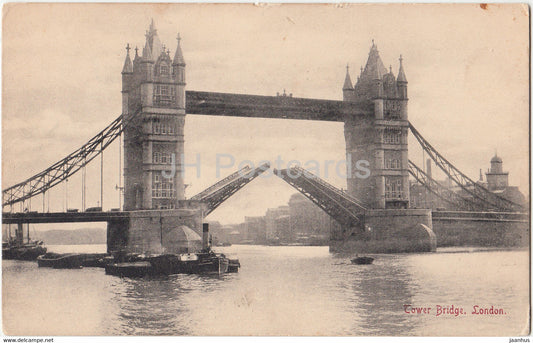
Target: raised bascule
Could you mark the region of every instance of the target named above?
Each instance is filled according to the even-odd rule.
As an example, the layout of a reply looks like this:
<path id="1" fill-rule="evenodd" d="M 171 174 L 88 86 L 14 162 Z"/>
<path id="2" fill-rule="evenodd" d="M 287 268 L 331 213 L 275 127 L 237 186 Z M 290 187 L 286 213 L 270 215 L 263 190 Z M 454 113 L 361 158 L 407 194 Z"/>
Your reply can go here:
<path id="1" fill-rule="evenodd" d="M 137 47 L 132 61 L 129 44 L 122 72 L 122 115 L 82 147 L 42 172 L 18 184 L 3 190 L 3 208 L 10 207 L 11 211 L 3 211 L 3 224 L 17 224 L 20 231 L 23 223 L 75 222 L 104 221 L 108 223 L 108 251 L 118 250 L 145 253 L 174 252 L 171 242 L 176 239 L 178 226 L 186 225 L 200 233 L 203 219 L 228 198 L 270 167 L 267 163 L 256 168 L 244 167 L 191 198 L 186 200 L 182 166 L 184 150 L 184 127 L 187 114 L 295 119 L 343 122 L 346 147 L 347 175 L 347 191 L 340 190 L 307 171 L 297 167 L 273 172 L 306 196 L 338 222 L 338 229 L 331 231 L 330 250 L 334 252 L 410 252 L 433 251 L 444 242 L 451 245 L 481 241 L 497 246 L 527 244 L 528 212 L 524 207 L 499 195 L 463 174 L 426 141 L 408 121 L 408 84 L 401 55 L 397 76 L 383 64 L 377 47 L 373 41 L 366 64 L 353 85 L 348 68 L 342 89 L 343 101 L 298 98 L 285 95 L 267 96 L 191 91 L 186 91 L 185 62 L 179 34 L 174 55 L 160 42 L 153 20 L 146 34 L 146 41 L 141 54 Z M 63 182 L 103 152 L 108 145 L 124 136 L 124 210 L 110 212 L 48 213 L 12 211 L 14 204 L 23 203 Z M 408 132 L 413 133 L 417 140 L 439 168 L 460 188 L 461 192 L 445 188 L 408 159 Z M 409 175 L 434 194 L 461 211 L 437 211 L 410 208 Z M 369 172 L 364 175 L 358 173 L 362 166 Z"/>

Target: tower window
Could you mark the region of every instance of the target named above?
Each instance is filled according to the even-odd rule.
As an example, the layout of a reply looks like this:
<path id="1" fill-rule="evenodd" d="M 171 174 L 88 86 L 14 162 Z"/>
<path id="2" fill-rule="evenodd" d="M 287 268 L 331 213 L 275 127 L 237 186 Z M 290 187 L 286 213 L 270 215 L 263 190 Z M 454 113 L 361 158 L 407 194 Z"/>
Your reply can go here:
<path id="1" fill-rule="evenodd" d="M 399 102 L 395 100 L 385 100 L 384 103 L 384 118 L 387 119 L 398 119 L 400 118 L 401 110 L 400 102 Z"/>
<path id="2" fill-rule="evenodd" d="M 166 64 L 162 63 L 160 66 L 160 75 L 165 76 L 167 76 L 168 75 L 170 70 L 168 66 Z"/>
<path id="3" fill-rule="evenodd" d="M 401 199 L 403 196 L 402 179 L 396 178 L 386 178 L 385 183 L 385 198 L 388 199 Z"/>
<path id="4" fill-rule="evenodd" d="M 385 164 L 385 168 L 388 169 L 399 169 L 401 168 L 401 164 L 399 159 L 396 159 L 392 158 L 394 159 L 387 159 Z"/>
<path id="5" fill-rule="evenodd" d="M 167 152 L 165 152 L 155 151 L 153 154 L 153 163 L 156 164 L 171 164 L 172 162 L 172 157 L 171 153 Z"/>
<path id="6" fill-rule="evenodd" d="M 175 104 L 175 89 L 171 85 L 159 84 L 155 84 L 154 87 L 153 101 L 155 106 L 169 106 Z"/>
<path id="7" fill-rule="evenodd" d="M 163 177 L 159 172 L 154 172 L 152 180 L 152 198 L 174 198 L 174 183 L 173 178 L 167 178 Z"/>
<path id="8" fill-rule="evenodd" d="M 386 144 L 400 144 L 401 142 L 401 131 L 398 129 L 386 129 L 384 130 L 383 139 L 383 143 Z"/>
<path id="9" fill-rule="evenodd" d="M 153 134 L 167 135 L 171 135 L 175 134 L 175 127 L 172 122 L 160 121 L 154 121 L 152 126 L 153 130 L 152 129 Z"/>

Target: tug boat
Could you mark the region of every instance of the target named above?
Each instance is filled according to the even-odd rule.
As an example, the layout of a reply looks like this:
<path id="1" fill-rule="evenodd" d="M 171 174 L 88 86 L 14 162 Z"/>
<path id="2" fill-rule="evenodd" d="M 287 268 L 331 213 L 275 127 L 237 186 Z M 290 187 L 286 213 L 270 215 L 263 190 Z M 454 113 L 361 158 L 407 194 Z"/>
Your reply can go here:
<path id="1" fill-rule="evenodd" d="M 25 237 L 22 223 L 21 225 L 20 223 L 15 230 L 15 236 L 11 237 L 11 230 L 9 225 L 8 228 L 8 241 L 2 243 L 2 259 L 34 261 L 39 256 L 46 253 L 47 249 L 44 245 L 43 241 L 37 240 L 31 240 L 30 235 L 30 227 L 27 223 L 27 232 Z M 33 213 L 32 211 L 27 213 Z"/>
<path id="2" fill-rule="evenodd" d="M 219 275 L 228 272 L 230 260 L 222 254 L 217 254 L 210 250 L 194 254 L 166 254 L 150 256 L 138 261 L 129 262 L 111 263 L 105 266 L 105 274 L 125 277 L 165 276 L 175 274 L 212 274 Z M 231 270 L 235 270 L 234 266 Z"/>
<path id="3" fill-rule="evenodd" d="M 223 254 L 216 253 L 212 251 L 208 240 L 208 224 L 204 224 L 203 229 L 202 248 L 201 252 L 184 254 L 165 254 L 145 256 L 139 255 L 136 258 L 121 262 L 113 262 L 106 264 L 105 269 L 106 274 L 127 277 L 163 276 L 175 274 L 201 274 L 220 275 L 229 272 L 238 272 L 240 264 L 238 259 L 229 259 Z"/>
<path id="4" fill-rule="evenodd" d="M 17 243 L 13 240 L 9 242 L 3 242 L 2 247 L 2 259 L 20 260 L 33 261 L 39 256 L 46 253 L 47 250 L 42 241 L 30 241 L 26 243 Z"/>

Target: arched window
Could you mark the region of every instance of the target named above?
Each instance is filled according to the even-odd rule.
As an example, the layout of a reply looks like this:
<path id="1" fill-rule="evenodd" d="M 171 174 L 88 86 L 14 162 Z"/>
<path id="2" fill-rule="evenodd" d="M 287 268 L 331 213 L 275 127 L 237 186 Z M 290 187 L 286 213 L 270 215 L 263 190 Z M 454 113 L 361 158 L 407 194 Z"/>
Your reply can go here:
<path id="1" fill-rule="evenodd" d="M 164 76 L 168 76 L 170 70 L 169 66 L 165 63 L 161 63 L 159 69 L 160 75 Z"/>

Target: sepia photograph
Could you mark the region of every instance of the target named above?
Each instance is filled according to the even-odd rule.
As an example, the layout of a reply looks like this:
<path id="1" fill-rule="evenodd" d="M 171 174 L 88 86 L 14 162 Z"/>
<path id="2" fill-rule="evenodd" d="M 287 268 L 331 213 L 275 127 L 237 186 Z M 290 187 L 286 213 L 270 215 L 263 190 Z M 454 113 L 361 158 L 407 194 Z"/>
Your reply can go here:
<path id="1" fill-rule="evenodd" d="M 4 3 L 2 21 L 2 293 L 2 331 L 4 342 L 59 342 L 63 336 L 90 337 L 95 341 L 126 336 L 180 336 L 214 336 L 439 337 L 499 337 L 510 342 L 527 342 L 530 331 L 530 10 L 528 4 L 383 4 L 373 3 L 285 4 L 263 3 L 217 4 L 195 3 Z"/>

